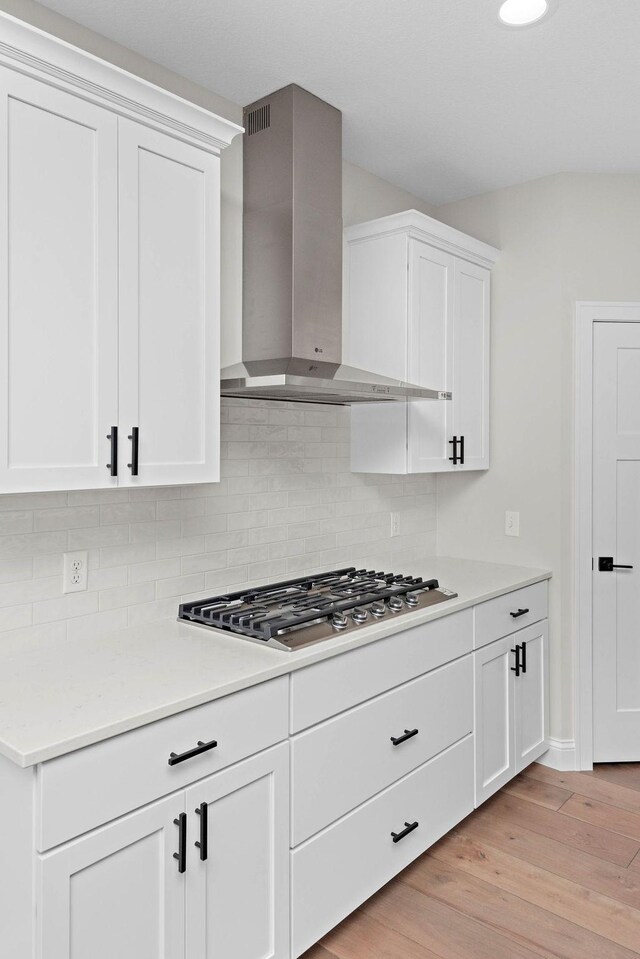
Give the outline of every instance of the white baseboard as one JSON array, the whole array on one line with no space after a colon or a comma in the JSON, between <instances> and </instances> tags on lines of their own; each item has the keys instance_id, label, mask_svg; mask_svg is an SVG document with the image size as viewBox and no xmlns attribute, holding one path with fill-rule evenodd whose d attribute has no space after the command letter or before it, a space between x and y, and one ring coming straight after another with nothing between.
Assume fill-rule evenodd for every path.
<instances>
[{"instance_id":1,"label":"white baseboard","mask_svg":"<svg viewBox=\"0 0 640 959\"><path fill-rule=\"evenodd\" d=\"M577 760L577 753L575 740L561 740L550 737L547 741L549 748L537 761L542 764L560 771L571 771L578 769Z\"/></svg>"}]
</instances>

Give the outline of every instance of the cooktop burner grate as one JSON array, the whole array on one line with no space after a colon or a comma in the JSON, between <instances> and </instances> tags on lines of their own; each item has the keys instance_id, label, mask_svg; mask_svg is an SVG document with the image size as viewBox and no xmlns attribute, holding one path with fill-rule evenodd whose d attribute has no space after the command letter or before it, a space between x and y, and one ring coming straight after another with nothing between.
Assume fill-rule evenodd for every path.
<instances>
[{"instance_id":1,"label":"cooktop burner grate","mask_svg":"<svg viewBox=\"0 0 640 959\"><path fill-rule=\"evenodd\" d=\"M425 605L451 598L455 594L440 588L437 579L425 580L421 578L347 567L255 588L251 588L180 605L179 619L219 629L283 648L290 648L335 635L334 629L346 628L346 613L352 612L352 620L361 625L369 615L362 616L361 607L372 608L376 616L388 611L405 612L418 606L418 595L437 591ZM287 635L319 623L333 624L325 635L311 638L306 642L298 637L295 641L287 641Z\"/></svg>"}]
</instances>

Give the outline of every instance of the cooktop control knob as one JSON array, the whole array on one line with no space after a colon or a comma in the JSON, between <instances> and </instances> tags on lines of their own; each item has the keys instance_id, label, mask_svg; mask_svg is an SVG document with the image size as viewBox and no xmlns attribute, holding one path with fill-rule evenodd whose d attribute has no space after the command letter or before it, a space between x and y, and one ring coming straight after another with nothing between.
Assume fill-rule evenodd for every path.
<instances>
[{"instance_id":1,"label":"cooktop control knob","mask_svg":"<svg viewBox=\"0 0 640 959\"><path fill-rule=\"evenodd\" d=\"M333 627L337 630L341 630L346 628L347 624L347 619L345 615L341 612L337 612L332 615L331 623Z\"/></svg>"},{"instance_id":2,"label":"cooktop control knob","mask_svg":"<svg viewBox=\"0 0 640 959\"><path fill-rule=\"evenodd\" d=\"M401 597L397 595L390 597L388 601L389 609L394 612L402 611L403 606L403 602Z\"/></svg>"},{"instance_id":3,"label":"cooktop control knob","mask_svg":"<svg viewBox=\"0 0 640 959\"><path fill-rule=\"evenodd\" d=\"M366 610L359 607L355 607L352 612L352 618L355 623L360 624L365 622L368 618L368 614Z\"/></svg>"},{"instance_id":4,"label":"cooktop control knob","mask_svg":"<svg viewBox=\"0 0 640 959\"><path fill-rule=\"evenodd\" d=\"M384 616L386 612L386 605L382 602L374 602L370 607L371 614L376 618L380 618Z\"/></svg>"},{"instance_id":5,"label":"cooktop control knob","mask_svg":"<svg viewBox=\"0 0 640 959\"><path fill-rule=\"evenodd\" d=\"M415 593L411 592L406 594L405 601L406 605L410 607L414 607L418 605L419 601L419 596Z\"/></svg>"}]
</instances>

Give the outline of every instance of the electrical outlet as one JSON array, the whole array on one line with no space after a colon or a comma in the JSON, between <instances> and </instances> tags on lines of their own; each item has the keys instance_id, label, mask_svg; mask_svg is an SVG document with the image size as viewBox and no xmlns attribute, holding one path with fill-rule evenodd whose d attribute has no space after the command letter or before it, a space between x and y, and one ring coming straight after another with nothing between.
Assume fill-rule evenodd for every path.
<instances>
[{"instance_id":1,"label":"electrical outlet","mask_svg":"<svg viewBox=\"0 0 640 959\"><path fill-rule=\"evenodd\" d=\"M505 511L505 535L515 537L519 537L520 533L519 529L520 525L520 514L516 511Z\"/></svg>"},{"instance_id":2,"label":"electrical outlet","mask_svg":"<svg viewBox=\"0 0 640 959\"><path fill-rule=\"evenodd\" d=\"M392 512L391 514L390 533L391 537L400 536L400 515L396 512Z\"/></svg>"},{"instance_id":3,"label":"electrical outlet","mask_svg":"<svg viewBox=\"0 0 640 959\"><path fill-rule=\"evenodd\" d=\"M87 551L77 551L64 554L63 585L63 593L67 593L79 591L83 591L87 589L88 566L88 555Z\"/></svg>"}]
</instances>

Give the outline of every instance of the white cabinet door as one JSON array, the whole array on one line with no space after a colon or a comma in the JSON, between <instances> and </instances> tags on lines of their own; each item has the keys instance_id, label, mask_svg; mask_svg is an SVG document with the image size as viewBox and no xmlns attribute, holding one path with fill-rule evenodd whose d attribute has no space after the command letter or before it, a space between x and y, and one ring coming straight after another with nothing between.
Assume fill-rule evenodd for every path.
<instances>
[{"instance_id":1,"label":"white cabinet door","mask_svg":"<svg viewBox=\"0 0 640 959\"><path fill-rule=\"evenodd\" d=\"M184 810L184 796L183 791L112 823L39 858L39 898L38 927L40 959L165 959L182 959L185 951L185 874L180 874L173 854L178 850L179 828L174 822Z\"/></svg>"},{"instance_id":2,"label":"white cabinet door","mask_svg":"<svg viewBox=\"0 0 640 959\"><path fill-rule=\"evenodd\" d=\"M191 846L188 869L187 926L187 955L192 959L289 959L289 781L288 744L284 743L194 785L187 792L187 806L190 822L190 843L200 842L200 847ZM206 827L206 840L201 831Z\"/></svg>"},{"instance_id":3,"label":"white cabinet door","mask_svg":"<svg viewBox=\"0 0 640 959\"><path fill-rule=\"evenodd\" d=\"M119 119L120 348L120 419L123 448L121 479L123 485L179 484L219 480L219 159L195 147L126 120ZM139 475L131 475L131 447L127 440L133 426L139 428Z\"/></svg>"},{"instance_id":4,"label":"white cabinet door","mask_svg":"<svg viewBox=\"0 0 640 959\"><path fill-rule=\"evenodd\" d=\"M454 374L454 312L456 261L452 255L415 240L410 243L409 280L409 338L408 365L409 381L418 385L449 391L453 390ZM448 442L452 434L452 403L448 401L418 401L408 404L408 473L448 470L451 447Z\"/></svg>"},{"instance_id":5,"label":"white cabinet door","mask_svg":"<svg viewBox=\"0 0 640 959\"><path fill-rule=\"evenodd\" d=\"M512 637L521 647L520 659L522 666L520 674L515 680L516 767L518 773L541 755L547 749L548 725L548 624L546 620L526 629Z\"/></svg>"},{"instance_id":6,"label":"white cabinet door","mask_svg":"<svg viewBox=\"0 0 640 959\"><path fill-rule=\"evenodd\" d=\"M447 443L446 461L451 471L487 469L489 465L489 352L490 271L461 259L455 262L455 292L454 303L452 377L447 388L453 392L447 429L447 441L458 436L457 453L463 460L455 465L448 460L452 447Z\"/></svg>"},{"instance_id":7,"label":"white cabinet door","mask_svg":"<svg viewBox=\"0 0 640 959\"><path fill-rule=\"evenodd\" d=\"M515 668L514 637L508 636L482 648L474 653L475 692L475 765L476 769L475 802L477 807L514 776L516 771L515 715L514 694Z\"/></svg>"},{"instance_id":8,"label":"white cabinet door","mask_svg":"<svg viewBox=\"0 0 640 959\"><path fill-rule=\"evenodd\" d=\"M107 468L110 446L107 435L118 421L117 372L118 327L117 302L117 121L114 115L79 98L0 67L0 382L0 492L104 487L117 483Z\"/></svg>"}]
</instances>

